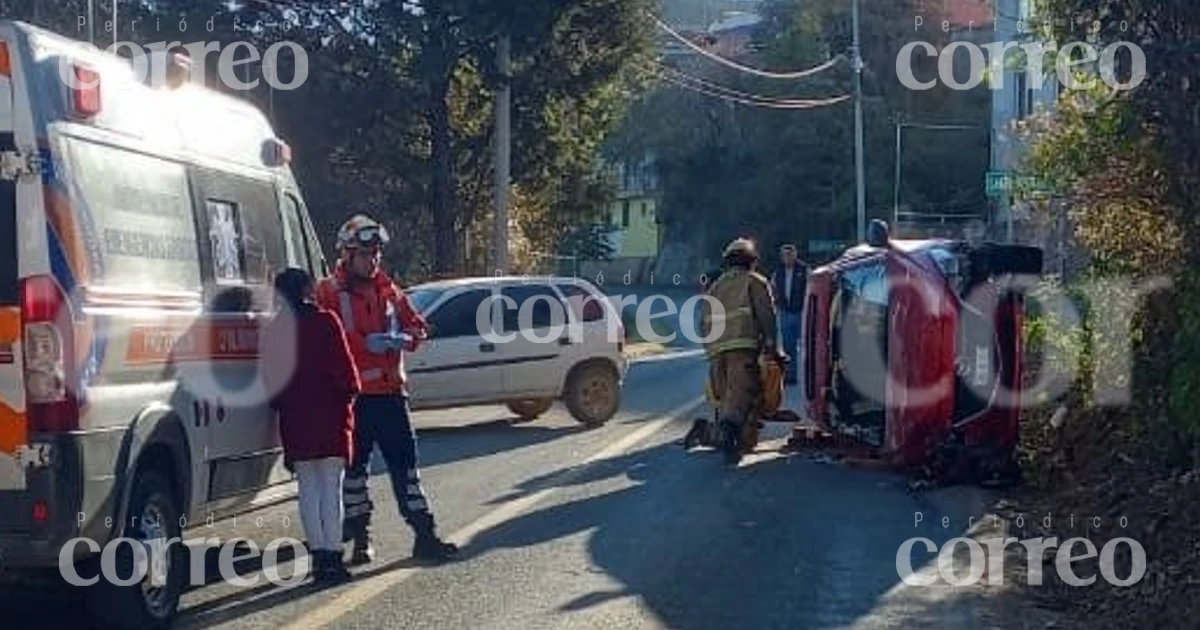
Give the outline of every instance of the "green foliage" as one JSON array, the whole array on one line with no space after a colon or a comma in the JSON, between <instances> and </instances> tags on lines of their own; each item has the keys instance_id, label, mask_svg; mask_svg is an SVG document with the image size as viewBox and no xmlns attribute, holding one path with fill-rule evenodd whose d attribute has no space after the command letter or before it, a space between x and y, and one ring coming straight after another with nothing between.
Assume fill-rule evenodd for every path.
<instances>
[{"instance_id":1,"label":"green foliage","mask_svg":"<svg viewBox=\"0 0 1200 630\"><path fill-rule=\"evenodd\" d=\"M564 234L559 244L558 251L565 255L573 256L582 261L604 261L611 260L616 253L609 239L616 228L609 223L586 223L572 226Z\"/></svg>"},{"instance_id":2,"label":"green foliage","mask_svg":"<svg viewBox=\"0 0 1200 630\"><path fill-rule=\"evenodd\" d=\"M1200 437L1200 423L1195 414L1200 395L1195 376L1200 370L1200 250L1194 246L1200 233L1200 213L1196 200L1200 190L1200 130L1195 123L1195 91L1200 84L1200 67L1196 45L1200 40L1200 27L1193 18L1193 2L1182 0L1043 0L1038 7L1049 15L1053 33L1060 42L1080 39L1080 25L1100 25L1089 30L1085 38L1101 46L1124 39L1136 42L1145 53L1145 81L1131 91L1113 91L1097 80L1094 89L1063 93L1057 112L1025 130L1033 146L1027 165L1028 172L1047 182L1071 209L1079 240L1089 248L1095 262L1092 270L1098 278L1165 279L1172 289L1143 300L1132 325L1132 339L1093 340L1088 355L1093 363L1111 360L1110 352L1131 343L1135 350L1134 417L1170 417L1165 426L1153 424L1155 445L1180 444ZM1131 295L1092 296L1111 304L1135 298Z\"/></svg>"},{"instance_id":3,"label":"green foliage","mask_svg":"<svg viewBox=\"0 0 1200 630\"><path fill-rule=\"evenodd\" d=\"M706 252L715 252L734 234L754 236L768 249L787 241L803 245L809 239L854 239L856 232L853 101L812 109L773 109L730 102L663 83L635 103L625 125L610 138L609 151L623 157L655 153L662 189L661 217L669 240L685 239ZM991 94L984 86L965 93L942 88L918 93L901 86L894 72L898 51L913 38L935 40L943 35L939 29L913 34L911 12L900 2L863 3L865 168L868 216L892 219L895 122L979 124L980 130L963 132L906 131L900 204L915 212L980 214L986 205L981 184L988 161L988 116ZM851 5L841 0L767 0L758 10L765 20L757 38L763 49L740 60L745 64L780 72L820 66L835 55L849 56ZM853 93L852 74L845 59L833 68L802 79L783 81L744 74L693 56L662 61L668 76L688 75L741 92L779 98L824 99ZM661 70L653 65L646 70L651 76Z\"/></svg>"},{"instance_id":4,"label":"green foliage","mask_svg":"<svg viewBox=\"0 0 1200 630\"><path fill-rule=\"evenodd\" d=\"M157 0L153 3L121 5L122 24L139 16L145 24L162 23L162 30L140 29L120 37L142 43L165 40L230 42L247 39L262 49L281 38L298 42L308 51L309 80L296 91L271 93L262 80L254 92L236 94L262 105L295 149L296 171L319 229L327 236L351 213L369 211L395 227L403 240L389 252L389 262L404 274L482 272L490 234L493 187L494 95L501 82L495 63L495 43L502 32L512 40L512 172L516 241L532 240L534 249L550 253L559 242L563 226L598 209L605 201L594 175L600 142L619 121L641 82L633 69L652 53L652 34L643 14L651 0L516 1L380 2L346 3L333 0L299 0L231 5L213 0ZM0 0L0 15L29 20L75 37L77 16L87 13L84 0L49 3ZM113 36L100 25L96 32L101 45ZM103 3L96 3L98 20L112 9ZM191 25L185 32L176 28L181 18ZM291 76L285 56L281 75ZM274 26L250 30L256 22ZM214 32L204 29L211 17Z\"/></svg>"}]
</instances>

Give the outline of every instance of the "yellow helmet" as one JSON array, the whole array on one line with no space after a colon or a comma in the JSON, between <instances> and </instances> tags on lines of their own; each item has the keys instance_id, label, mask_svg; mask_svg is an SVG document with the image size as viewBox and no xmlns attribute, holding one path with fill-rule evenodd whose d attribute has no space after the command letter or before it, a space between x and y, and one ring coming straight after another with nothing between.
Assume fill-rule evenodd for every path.
<instances>
[{"instance_id":1,"label":"yellow helmet","mask_svg":"<svg viewBox=\"0 0 1200 630\"><path fill-rule=\"evenodd\" d=\"M737 255L748 257L754 259L758 258L757 248L754 242L747 238L737 238L729 243L726 247L723 253L723 257L726 258Z\"/></svg>"}]
</instances>

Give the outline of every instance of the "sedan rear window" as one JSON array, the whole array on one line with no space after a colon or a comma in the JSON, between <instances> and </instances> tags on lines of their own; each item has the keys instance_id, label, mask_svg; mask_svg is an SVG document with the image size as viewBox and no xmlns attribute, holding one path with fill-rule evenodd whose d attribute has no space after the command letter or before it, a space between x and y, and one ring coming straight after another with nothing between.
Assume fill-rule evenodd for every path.
<instances>
[{"instance_id":1,"label":"sedan rear window","mask_svg":"<svg viewBox=\"0 0 1200 630\"><path fill-rule=\"evenodd\" d=\"M604 308L601 302L604 298L591 293L579 285L571 284L558 284L557 286L564 294L574 314L585 322L598 321L604 319Z\"/></svg>"}]
</instances>

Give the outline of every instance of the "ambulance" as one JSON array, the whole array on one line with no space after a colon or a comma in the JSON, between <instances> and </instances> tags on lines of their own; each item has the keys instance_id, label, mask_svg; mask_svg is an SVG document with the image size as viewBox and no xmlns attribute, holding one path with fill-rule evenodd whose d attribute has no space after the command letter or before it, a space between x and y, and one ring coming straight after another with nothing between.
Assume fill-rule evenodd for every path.
<instances>
[{"instance_id":1,"label":"ambulance","mask_svg":"<svg viewBox=\"0 0 1200 630\"><path fill-rule=\"evenodd\" d=\"M295 480L283 465L277 430L258 372L257 329L272 310L272 275L289 266L324 275L328 269L290 165L290 151L261 111L246 102L186 80L153 81L137 73L131 60L23 23L0 20L0 580L16 585L61 575L60 556L69 559L80 577L96 576L100 549L121 536L142 541L186 535L187 528L295 498ZM185 579L186 550L172 555L166 580L121 587L102 579L86 589L89 614L99 627L166 627L175 614ZM187 60L170 56L167 77L180 77ZM131 563L130 545L121 545L117 565Z\"/></svg>"}]
</instances>

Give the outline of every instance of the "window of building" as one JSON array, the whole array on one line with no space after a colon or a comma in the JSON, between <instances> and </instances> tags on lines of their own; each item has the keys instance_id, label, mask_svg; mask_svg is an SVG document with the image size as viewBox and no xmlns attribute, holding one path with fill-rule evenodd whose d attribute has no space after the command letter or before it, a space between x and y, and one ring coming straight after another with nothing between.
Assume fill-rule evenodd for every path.
<instances>
[{"instance_id":1,"label":"window of building","mask_svg":"<svg viewBox=\"0 0 1200 630\"><path fill-rule=\"evenodd\" d=\"M1015 111L1017 120L1023 120L1033 113L1033 93L1028 84L1028 78L1026 73L1021 72L1015 74L1015 94L1016 102Z\"/></svg>"},{"instance_id":2,"label":"window of building","mask_svg":"<svg viewBox=\"0 0 1200 630\"><path fill-rule=\"evenodd\" d=\"M626 228L630 227L630 202L625 200L622 204L621 227Z\"/></svg>"}]
</instances>

